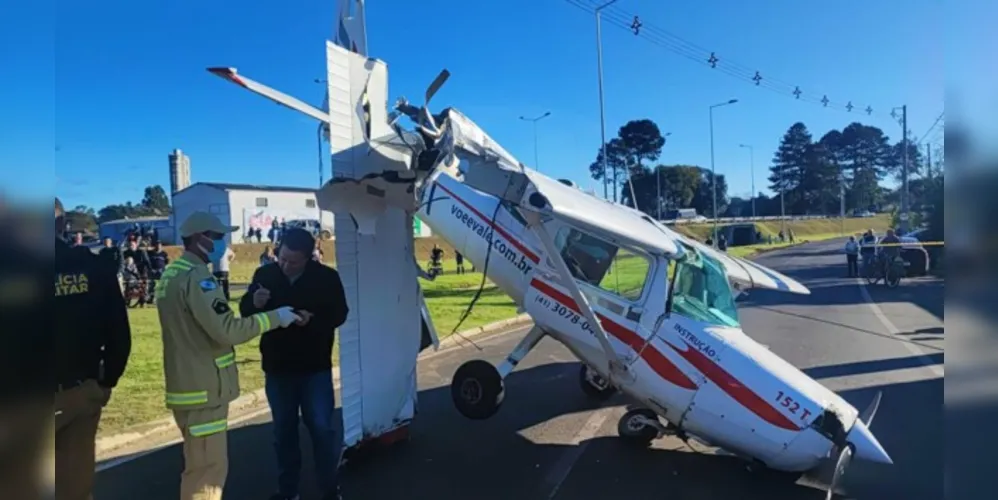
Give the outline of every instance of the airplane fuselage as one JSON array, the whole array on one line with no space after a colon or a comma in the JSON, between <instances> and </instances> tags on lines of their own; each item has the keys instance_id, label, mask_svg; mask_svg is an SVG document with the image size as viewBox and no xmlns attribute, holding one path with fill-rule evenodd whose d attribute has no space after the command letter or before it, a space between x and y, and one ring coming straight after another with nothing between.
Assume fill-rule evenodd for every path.
<instances>
[{"instance_id":1,"label":"airplane fuselage","mask_svg":"<svg viewBox=\"0 0 998 500\"><path fill-rule=\"evenodd\" d=\"M647 277L642 292L627 299L586 282L579 285L604 328L614 349L628 365L630 375L619 388L691 436L747 458L758 460L773 468L798 471L811 468L831 451L831 442L820 430L835 427L829 421L838 420L844 431L851 427L857 413L848 403L754 341L736 327L717 327L677 314L665 314L668 291L668 258L647 258ZM599 374L607 378L606 358L593 330L550 263L545 259L542 247L515 208L501 204L499 199L461 183L456 172L440 170L423 182L418 217L480 269L532 317L535 322ZM550 220L550 233L573 230Z\"/></svg>"}]
</instances>

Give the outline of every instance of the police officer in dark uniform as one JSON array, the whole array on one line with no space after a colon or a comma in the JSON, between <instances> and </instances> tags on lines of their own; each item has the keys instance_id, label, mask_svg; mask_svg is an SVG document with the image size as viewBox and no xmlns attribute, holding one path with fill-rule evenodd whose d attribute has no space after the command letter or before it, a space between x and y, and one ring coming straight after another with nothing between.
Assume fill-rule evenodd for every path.
<instances>
[{"instance_id":1,"label":"police officer in dark uniform","mask_svg":"<svg viewBox=\"0 0 998 500\"><path fill-rule=\"evenodd\" d=\"M125 368L131 349L130 327L125 304L115 274L88 249L71 247L65 239L57 237L55 243L55 320L55 354L53 366L56 373L55 400L55 441L56 487L59 499L76 500L89 499L93 488L95 463L95 438L101 413ZM64 208L57 198L55 204L56 228L64 226Z\"/></svg>"}]
</instances>

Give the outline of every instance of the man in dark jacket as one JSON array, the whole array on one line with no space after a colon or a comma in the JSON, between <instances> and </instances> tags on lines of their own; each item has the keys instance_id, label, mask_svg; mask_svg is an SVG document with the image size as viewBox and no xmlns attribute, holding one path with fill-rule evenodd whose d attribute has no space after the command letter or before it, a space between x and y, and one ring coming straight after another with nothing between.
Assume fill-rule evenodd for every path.
<instances>
[{"instance_id":1,"label":"man in dark jacket","mask_svg":"<svg viewBox=\"0 0 998 500\"><path fill-rule=\"evenodd\" d=\"M103 241L103 245L98 254L100 259L111 272L117 274L121 268L122 264L122 252L114 243L111 237L105 237Z\"/></svg>"},{"instance_id":2,"label":"man in dark jacket","mask_svg":"<svg viewBox=\"0 0 998 500\"><path fill-rule=\"evenodd\" d=\"M337 475L342 446L342 435L333 419L334 397L331 361L335 329L345 322L348 310L342 283L336 270L311 259L316 240L302 228L292 228L282 233L277 265L268 265L258 268L246 293L240 301L241 316L290 305L303 320L287 328L296 331L262 337L260 345L267 398L272 413L277 453L279 490L272 500L295 499L299 493L301 458L299 446L299 410L310 435L315 458L316 476L321 481L325 499L340 499Z\"/></svg>"},{"instance_id":3,"label":"man in dark jacket","mask_svg":"<svg viewBox=\"0 0 998 500\"><path fill-rule=\"evenodd\" d=\"M145 249L139 247L139 242L136 240L130 240L128 243L128 247L123 251L121 261L124 262L128 257L132 257L140 276L148 276L151 268L151 265L148 253Z\"/></svg>"},{"instance_id":4,"label":"man in dark jacket","mask_svg":"<svg viewBox=\"0 0 998 500\"><path fill-rule=\"evenodd\" d=\"M113 389L124 372L131 348L130 328L125 304L115 275L86 247L73 247L64 239L56 238L55 245L54 359L51 365L55 371L55 444L56 486L59 498L88 499L93 488L95 464L95 439L102 408L107 404ZM55 215L57 228L63 225L64 212L61 204L56 198Z\"/></svg>"}]
</instances>

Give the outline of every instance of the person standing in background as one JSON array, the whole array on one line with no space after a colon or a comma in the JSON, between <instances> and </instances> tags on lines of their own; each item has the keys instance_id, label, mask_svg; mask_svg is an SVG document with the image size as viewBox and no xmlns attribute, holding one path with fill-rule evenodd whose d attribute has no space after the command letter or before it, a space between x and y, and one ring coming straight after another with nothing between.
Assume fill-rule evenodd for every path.
<instances>
[{"instance_id":1,"label":"person standing in background","mask_svg":"<svg viewBox=\"0 0 998 500\"><path fill-rule=\"evenodd\" d=\"M214 276L218 281L222 288L226 300L230 300L230 284L229 280L230 272L230 266L235 257L234 253L227 244L223 252L212 255L211 262Z\"/></svg>"},{"instance_id":2,"label":"person standing in background","mask_svg":"<svg viewBox=\"0 0 998 500\"><path fill-rule=\"evenodd\" d=\"M342 433L334 416L335 397L332 376L332 353L336 329L345 322L348 312L344 289L338 271L311 258L316 245L314 237L303 228L293 228L283 233L277 264L258 267L249 288L240 301L240 314L245 317L266 309L291 306L302 319L287 328L287 333L264 336L260 344L267 399L271 410L278 467L278 491L270 500L298 500L301 463L301 451L299 445L299 425L302 420L311 438L316 470L315 475L320 482L324 500L337 500L341 498L337 474L342 452Z\"/></svg>"},{"instance_id":3,"label":"person standing in background","mask_svg":"<svg viewBox=\"0 0 998 500\"><path fill-rule=\"evenodd\" d=\"M463 255L459 252L455 250L456 270L457 274L465 274L464 264L464 260Z\"/></svg>"},{"instance_id":4,"label":"person standing in background","mask_svg":"<svg viewBox=\"0 0 998 500\"><path fill-rule=\"evenodd\" d=\"M120 249L114 245L112 238L106 236L103 241L104 246L99 251L98 255L103 264L115 274L119 273L122 265L122 253Z\"/></svg>"},{"instance_id":5,"label":"person standing in background","mask_svg":"<svg viewBox=\"0 0 998 500\"><path fill-rule=\"evenodd\" d=\"M844 250L847 258L847 277L859 277L858 265L859 253L860 249L859 244L856 240L855 236L850 236L848 241L846 242Z\"/></svg>"},{"instance_id":6,"label":"person standing in background","mask_svg":"<svg viewBox=\"0 0 998 500\"><path fill-rule=\"evenodd\" d=\"M113 270L109 269L87 248L73 246L58 236L55 242L54 346L52 365L54 376L56 498L60 500L86 500L91 498L95 472L95 440L102 411L125 370L131 350L131 333L126 306ZM55 198L55 228L64 227L65 213L61 202Z\"/></svg>"}]
</instances>

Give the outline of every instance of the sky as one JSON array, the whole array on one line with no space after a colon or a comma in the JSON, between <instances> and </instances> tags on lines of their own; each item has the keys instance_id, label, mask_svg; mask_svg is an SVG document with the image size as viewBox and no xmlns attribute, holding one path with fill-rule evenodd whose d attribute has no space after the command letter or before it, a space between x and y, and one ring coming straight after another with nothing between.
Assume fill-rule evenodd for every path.
<instances>
[{"instance_id":1,"label":"sky","mask_svg":"<svg viewBox=\"0 0 998 500\"><path fill-rule=\"evenodd\" d=\"M208 74L207 66L233 66L242 74L319 106L325 74L324 41L332 36L336 0L241 1L149 0L101 0L94 2L63 2L59 9L21 1L6 18L15 20L0 35L0 67L18 69L0 79L3 115L12 122L0 135L5 158L0 183L8 195L48 197L54 191L69 207L139 201L146 185L169 187L167 155L176 147L190 155L193 181L312 186L319 183L316 122ZM722 60L757 69L764 76L801 86L802 91L858 106L851 114L772 92L693 61L608 22L603 23L604 94L608 140L627 120L649 118L670 134L659 163L710 166L709 105L735 98L740 102L714 111L715 168L728 178L730 195L749 195L754 180L756 191L767 191L767 168L782 135L794 122L803 121L815 137L857 121L880 127L894 140L901 139L901 127L886 112L906 103L912 137L921 138L944 109L944 44L928 34L944 13L941 0L841 0L837 2L702 0L695 2L620 0L612 8L713 52ZM534 127L518 117L552 113L538 124L538 168L545 173L603 191L587 172L601 144L594 16L562 0L409 0L369 0L367 4L368 54L389 63L389 96L407 95L415 103L438 72L446 67L453 75L431 104L434 109L457 107L524 163L534 166ZM978 8L993 11L983 19L998 17L996 3L981 1ZM860 111L869 105L879 112L871 117ZM753 145L754 162L740 145ZM927 140L942 142L938 129Z\"/></svg>"}]
</instances>

